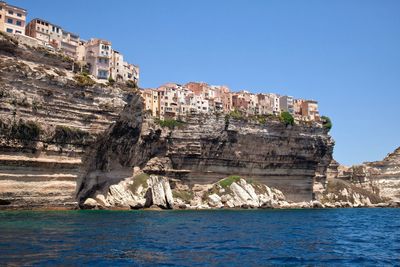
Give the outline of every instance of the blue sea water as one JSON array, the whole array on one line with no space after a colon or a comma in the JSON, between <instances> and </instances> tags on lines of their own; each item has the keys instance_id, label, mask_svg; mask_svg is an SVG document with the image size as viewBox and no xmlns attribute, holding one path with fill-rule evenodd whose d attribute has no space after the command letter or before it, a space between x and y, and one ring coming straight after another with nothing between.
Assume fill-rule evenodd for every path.
<instances>
[{"instance_id":1,"label":"blue sea water","mask_svg":"<svg viewBox=\"0 0 400 267\"><path fill-rule=\"evenodd\" d=\"M175 266L240 266L299 265L336 266L391 266L400 264L400 209L316 209L307 210L183 211L73 211L0 211L0 266L10 265L15 266L25 265L46 266L52 265L77 266L85 265L96 266L148 266L152 265Z\"/></svg>"}]
</instances>

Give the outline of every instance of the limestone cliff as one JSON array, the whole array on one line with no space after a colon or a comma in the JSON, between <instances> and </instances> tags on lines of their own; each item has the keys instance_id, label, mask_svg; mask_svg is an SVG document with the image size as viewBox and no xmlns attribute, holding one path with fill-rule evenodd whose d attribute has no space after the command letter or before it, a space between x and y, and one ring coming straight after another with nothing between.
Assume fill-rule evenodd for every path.
<instances>
[{"instance_id":1,"label":"limestone cliff","mask_svg":"<svg viewBox=\"0 0 400 267\"><path fill-rule=\"evenodd\" d=\"M75 202L74 192L82 205L89 197L103 197L108 205L116 205L118 197L131 196L125 189L136 183L141 174L151 177L142 186L144 191L134 196L139 202L131 207L139 207L142 200L164 207L176 205L176 200L190 196L201 205L221 205L218 201L229 206L265 205L267 198L278 200L281 191L285 196L285 201L308 201L313 199L313 194L326 186L326 169L332 159L333 141L324 129L316 125L300 125L288 126L272 119L264 123L248 120L228 118L222 115L192 116L174 128L162 127L152 119L143 114L141 99L132 89L120 84L112 86L97 83L85 75L72 72L78 67L69 59L45 50L24 46L4 35L0 35L0 208L19 208L64 206ZM231 185L225 194L218 186L220 181L233 175L243 178ZM168 186L175 195L171 201Z\"/></svg>"},{"instance_id":2,"label":"limestone cliff","mask_svg":"<svg viewBox=\"0 0 400 267\"><path fill-rule=\"evenodd\" d=\"M74 195L76 187L76 181L82 157L86 148L96 139L97 135L105 130L116 119L126 102L126 88L114 87L99 84L87 77L72 71L73 63L69 58L41 49L24 46L6 35L1 34L0 39L0 208L16 208L47 207L64 206L75 201Z\"/></svg>"},{"instance_id":3,"label":"limestone cliff","mask_svg":"<svg viewBox=\"0 0 400 267\"><path fill-rule=\"evenodd\" d=\"M275 188L283 192L289 201L310 201L313 197L313 187L316 174L318 174L320 183L324 183L322 178L327 167L332 159L333 141L324 128L311 125L303 125L287 126L281 122L272 120L262 124L256 122L232 119L221 115L195 116L188 117L186 121L173 129L160 127L153 119L143 116L141 102L138 96L132 95L129 103L124 109L119 118L96 143L87 156L77 192L78 200L81 204L89 197L108 194L110 187L126 180L135 183L133 177L142 171L150 175L161 175L169 178L173 190L176 184L182 184L191 188L200 185L209 185L231 175L237 175Z\"/></svg>"},{"instance_id":4,"label":"limestone cliff","mask_svg":"<svg viewBox=\"0 0 400 267\"><path fill-rule=\"evenodd\" d=\"M400 148L397 148L394 152L389 154L381 161L367 162L363 164L350 167L340 166L338 171L337 178L350 182L375 194L388 201L396 202L400 202Z\"/></svg>"}]
</instances>

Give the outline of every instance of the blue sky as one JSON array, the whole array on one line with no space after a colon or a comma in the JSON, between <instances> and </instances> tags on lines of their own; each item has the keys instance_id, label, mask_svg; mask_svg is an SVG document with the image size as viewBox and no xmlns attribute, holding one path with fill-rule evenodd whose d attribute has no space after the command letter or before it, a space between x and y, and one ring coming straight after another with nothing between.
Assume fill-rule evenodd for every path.
<instances>
[{"instance_id":1,"label":"blue sky","mask_svg":"<svg viewBox=\"0 0 400 267\"><path fill-rule=\"evenodd\" d=\"M334 125L331 134L336 142L334 156L341 164L353 164L381 159L400 145L399 135L400 61L400 1L394 0L297 0L258 0L246 1L231 0L171 1L155 0L139 1L73 0L65 1L43 0L14 0L8 2L28 9L28 18L41 17L78 34L85 39L96 37L108 39L113 42L113 47L123 53L127 60L141 67L141 87L155 87L169 81L183 83L190 81L203 81L213 84L224 84L235 90L246 89L252 92L271 92L318 100L320 105L320 112L331 117Z\"/></svg>"}]
</instances>

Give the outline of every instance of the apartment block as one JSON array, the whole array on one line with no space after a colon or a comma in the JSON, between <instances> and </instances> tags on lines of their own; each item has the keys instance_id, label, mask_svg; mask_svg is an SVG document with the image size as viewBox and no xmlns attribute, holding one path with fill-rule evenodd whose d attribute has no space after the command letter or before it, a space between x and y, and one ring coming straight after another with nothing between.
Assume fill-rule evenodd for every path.
<instances>
[{"instance_id":1,"label":"apartment block","mask_svg":"<svg viewBox=\"0 0 400 267\"><path fill-rule=\"evenodd\" d=\"M281 111L285 111L290 113L293 114L294 114L294 98L291 96L281 96L279 99L279 104Z\"/></svg>"},{"instance_id":2,"label":"apartment block","mask_svg":"<svg viewBox=\"0 0 400 267\"><path fill-rule=\"evenodd\" d=\"M124 65L125 63L123 59L123 55L119 52L115 50L113 50L112 52L111 65L110 63L111 69L111 77L116 81L120 81L124 80L125 69Z\"/></svg>"},{"instance_id":3,"label":"apartment block","mask_svg":"<svg viewBox=\"0 0 400 267\"><path fill-rule=\"evenodd\" d=\"M124 61L123 55L119 52L115 50L112 50L111 71L111 77L116 81L125 81L130 80L136 83L138 83L139 79L139 69L138 67L134 65Z\"/></svg>"},{"instance_id":4,"label":"apartment block","mask_svg":"<svg viewBox=\"0 0 400 267\"><path fill-rule=\"evenodd\" d=\"M85 61L89 66L89 73L98 79L108 79L110 76L111 65L112 55L112 51L111 42L106 40L98 39L92 39L84 44L85 48L85 58L84 56Z\"/></svg>"},{"instance_id":5,"label":"apartment block","mask_svg":"<svg viewBox=\"0 0 400 267\"><path fill-rule=\"evenodd\" d=\"M240 92L232 94L232 105L233 109L236 109L247 113L247 112L250 107L250 96L249 92L245 91L240 91Z\"/></svg>"},{"instance_id":6,"label":"apartment block","mask_svg":"<svg viewBox=\"0 0 400 267\"><path fill-rule=\"evenodd\" d=\"M219 86L219 95L222 105L222 111L226 113L228 113L233 110L232 105L232 95L229 88L225 86Z\"/></svg>"},{"instance_id":7,"label":"apartment block","mask_svg":"<svg viewBox=\"0 0 400 267\"><path fill-rule=\"evenodd\" d=\"M80 37L76 34L70 32L64 31L62 33L62 37L60 41L60 45L59 48L67 55L75 59L77 59L78 55L78 51L77 50L80 43Z\"/></svg>"},{"instance_id":8,"label":"apartment block","mask_svg":"<svg viewBox=\"0 0 400 267\"><path fill-rule=\"evenodd\" d=\"M25 9L11 5L10 5L3 1L0 1L0 31L1 31L13 34L19 34L24 35L25 33L26 19L27 12Z\"/></svg>"},{"instance_id":9,"label":"apartment block","mask_svg":"<svg viewBox=\"0 0 400 267\"><path fill-rule=\"evenodd\" d=\"M157 91L159 96L160 106L160 118L176 118L179 114L179 106L177 100L177 95L178 85L174 84L167 84L158 88Z\"/></svg>"},{"instance_id":10,"label":"apartment block","mask_svg":"<svg viewBox=\"0 0 400 267\"><path fill-rule=\"evenodd\" d=\"M313 100L305 100L302 104L301 108L301 112L302 116L311 121L320 121L320 115L318 109L318 102Z\"/></svg>"},{"instance_id":11,"label":"apartment block","mask_svg":"<svg viewBox=\"0 0 400 267\"><path fill-rule=\"evenodd\" d=\"M135 65L125 62L124 69L124 80L130 80L136 83L137 85L139 82L139 67Z\"/></svg>"},{"instance_id":12,"label":"apartment block","mask_svg":"<svg viewBox=\"0 0 400 267\"><path fill-rule=\"evenodd\" d=\"M149 112L150 112L152 116L156 117L160 115L160 103L158 93L157 91L149 89L146 89L141 92L144 104L144 109Z\"/></svg>"},{"instance_id":13,"label":"apartment block","mask_svg":"<svg viewBox=\"0 0 400 267\"><path fill-rule=\"evenodd\" d=\"M208 84L203 82L190 82L186 84L183 86L187 88L190 90L196 95L201 95L206 98L210 97L209 96L209 90L210 88Z\"/></svg>"},{"instance_id":14,"label":"apartment block","mask_svg":"<svg viewBox=\"0 0 400 267\"><path fill-rule=\"evenodd\" d=\"M218 112L227 114L233 110L239 110L247 115L262 115L271 114L278 115L283 111L288 111L293 115L296 121L320 121L317 101L310 100L296 99L290 96L282 96L273 93L255 94L243 90L235 93L231 93L228 87L209 85L205 83L191 82L184 85L173 83L167 83L161 86L157 89L147 89L142 92L143 99L146 110L150 110L151 114L162 119L169 118L177 118L191 114L211 113Z\"/></svg>"},{"instance_id":15,"label":"apartment block","mask_svg":"<svg viewBox=\"0 0 400 267\"><path fill-rule=\"evenodd\" d=\"M77 50L80 43L80 39L79 35L63 30L61 26L55 24L45 20L37 18L35 18L28 23L25 30L25 35L38 39L44 45L48 45L52 46L56 50L58 50L73 58L78 59L78 52Z\"/></svg>"},{"instance_id":16,"label":"apartment block","mask_svg":"<svg viewBox=\"0 0 400 267\"><path fill-rule=\"evenodd\" d=\"M192 113L198 114L203 113L209 113L212 109L211 107L210 109L210 104L208 99L206 99L200 95L196 95L194 94L189 97L189 102L191 114Z\"/></svg>"}]
</instances>

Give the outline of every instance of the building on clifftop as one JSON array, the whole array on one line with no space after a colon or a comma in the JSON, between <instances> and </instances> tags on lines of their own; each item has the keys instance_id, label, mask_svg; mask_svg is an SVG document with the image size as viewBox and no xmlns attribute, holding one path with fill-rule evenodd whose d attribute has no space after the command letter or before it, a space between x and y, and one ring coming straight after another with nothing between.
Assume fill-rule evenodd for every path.
<instances>
[{"instance_id":1,"label":"building on clifftop","mask_svg":"<svg viewBox=\"0 0 400 267\"><path fill-rule=\"evenodd\" d=\"M16 6L10 5L3 1L0 1L0 31L6 32L12 34L18 34L25 35L25 28L27 11L24 9Z\"/></svg>"}]
</instances>

